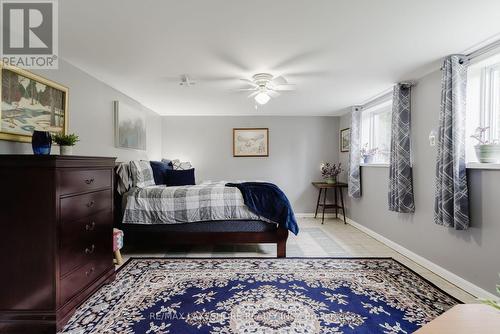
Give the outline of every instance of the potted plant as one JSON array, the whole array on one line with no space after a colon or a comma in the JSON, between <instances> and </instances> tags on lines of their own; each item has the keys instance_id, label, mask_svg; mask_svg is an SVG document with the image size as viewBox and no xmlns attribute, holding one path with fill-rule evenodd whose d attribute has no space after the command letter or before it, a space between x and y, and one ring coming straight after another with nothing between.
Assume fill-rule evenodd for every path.
<instances>
[{"instance_id":1,"label":"potted plant","mask_svg":"<svg viewBox=\"0 0 500 334\"><path fill-rule=\"evenodd\" d=\"M477 127L475 133L470 137L477 140L478 144L474 146L475 150L476 156L479 162L484 163L500 163L500 144L499 140L494 140L491 142L486 139L486 132L490 127Z\"/></svg>"},{"instance_id":2,"label":"potted plant","mask_svg":"<svg viewBox=\"0 0 500 334\"><path fill-rule=\"evenodd\" d=\"M337 182L337 176L342 172L341 163L337 164L339 165L328 163L330 162L325 162L320 165L320 167L322 176L326 181L326 183L333 184Z\"/></svg>"},{"instance_id":3,"label":"potted plant","mask_svg":"<svg viewBox=\"0 0 500 334\"><path fill-rule=\"evenodd\" d=\"M72 149L75 144L79 141L79 137L75 134L59 134L61 133L57 134L53 137L53 141L60 146L60 155L72 155Z\"/></svg>"},{"instance_id":4,"label":"potted plant","mask_svg":"<svg viewBox=\"0 0 500 334\"><path fill-rule=\"evenodd\" d=\"M360 154L363 161L363 163L368 164L373 163L374 156L378 153L378 147L377 147L370 149L368 147L368 143L366 143L360 150Z\"/></svg>"}]
</instances>

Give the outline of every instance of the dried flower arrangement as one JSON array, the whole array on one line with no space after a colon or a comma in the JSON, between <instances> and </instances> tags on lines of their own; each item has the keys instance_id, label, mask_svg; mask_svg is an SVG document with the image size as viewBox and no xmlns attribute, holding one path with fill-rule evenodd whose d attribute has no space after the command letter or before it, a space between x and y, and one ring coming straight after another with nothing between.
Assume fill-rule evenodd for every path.
<instances>
[{"instance_id":1,"label":"dried flower arrangement","mask_svg":"<svg viewBox=\"0 0 500 334\"><path fill-rule=\"evenodd\" d=\"M330 183L335 183L337 177L342 171L341 163L335 164L333 164L329 162L323 162L320 166L322 177L328 181L325 182Z\"/></svg>"}]
</instances>

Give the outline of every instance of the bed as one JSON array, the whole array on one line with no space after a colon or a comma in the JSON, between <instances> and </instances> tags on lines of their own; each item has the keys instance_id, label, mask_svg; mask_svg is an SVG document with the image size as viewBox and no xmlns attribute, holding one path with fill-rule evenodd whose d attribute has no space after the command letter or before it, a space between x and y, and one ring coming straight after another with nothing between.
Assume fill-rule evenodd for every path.
<instances>
[{"instance_id":1,"label":"bed","mask_svg":"<svg viewBox=\"0 0 500 334\"><path fill-rule=\"evenodd\" d=\"M286 243L288 236L288 230L285 224L280 224L253 213L244 203L243 195L237 187L227 187L225 182L206 182L198 185L173 187L159 186L133 187L121 195L116 191L115 205L116 227L124 231L127 245L137 248L153 245L158 246L169 246L179 244L199 245L206 244L232 244L273 243L277 244L277 257L286 257Z\"/></svg>"}]
</instances>

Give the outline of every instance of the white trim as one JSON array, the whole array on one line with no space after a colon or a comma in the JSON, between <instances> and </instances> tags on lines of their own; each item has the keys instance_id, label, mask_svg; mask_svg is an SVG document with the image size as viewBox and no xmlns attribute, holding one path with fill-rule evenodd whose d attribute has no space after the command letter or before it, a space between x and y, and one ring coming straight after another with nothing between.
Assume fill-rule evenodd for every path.
<instances>
[{"instance_id":1,"label":"white trim","mask_svg":"<svg viewBox=\"0 0 500 334\"><path fill-rule=\"evenodd\" d=\"M348 218L346 218L347 223L367 234L389 247L427 269L474 296L480 298L498 300L498 296L491 293L462 278L442 267L419 255L368 228ZM342 218L342 215L338 216Z\"/></svg>"},{"instance_id":2,"label":"white trim","mask_svg":"<svg viewBox=\"0 0 500 334\"><path fill-rule=\"evenodd\" d=\"M347 223L377 240L425 268L474 296L480 298L494 300L499 300L499 297L489 292L466 280L425 258L415 253L395 242L358 223L347 217L346 219ZM314 218L314 213L295 213L296 218ZM335 213L325 213L325 218L335 218ZM343 215L338 214L338 219L343 219ZM317 217L321 219L321 213L318 213Z\"/></svg>"},{"instance_id":3,"label":"white trim","mask_svg":"<svg viewBox=\"0 0 500 334\"><path fill-rule=\"evenodd\" d=\"M500 163L487 163L473 162L469 162L466 164L466 168L469 169L473 169L492 170L500 170Z\"/></svg>"}]
</instances>

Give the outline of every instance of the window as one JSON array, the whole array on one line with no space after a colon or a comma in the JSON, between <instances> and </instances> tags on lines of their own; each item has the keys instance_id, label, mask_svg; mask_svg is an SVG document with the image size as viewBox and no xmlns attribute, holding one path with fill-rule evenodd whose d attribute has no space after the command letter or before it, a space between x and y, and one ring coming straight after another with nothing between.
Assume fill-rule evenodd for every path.
<instances>
[{"instance_id":1,"label":"window","mask_svg":"<svg viewBox=\"0 0 500 334\"><path fill-rule=\"evenodd\" d=\"M385 164L389 163L390 151L391 129L392 103L392 98L362 111L362 115L361 120L362 124L361 131L361 163L368 164Z\"/></svg>"},{"instance_id":2,"label":"window","mask_svg":"<svg viewBox=\"0 0 500 334\"><path fill-rule=\"evenodd\" d=\"M476 130L479 126L484 129L483 139L487 142L492 143L498 142L500 138L500 54L487 58L469 66L468 71L467 100L466 141L466 162L477 162L474 146L480 142L470 136L476 135Z\"/></svg>"}]
</instances>

